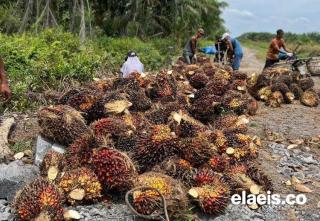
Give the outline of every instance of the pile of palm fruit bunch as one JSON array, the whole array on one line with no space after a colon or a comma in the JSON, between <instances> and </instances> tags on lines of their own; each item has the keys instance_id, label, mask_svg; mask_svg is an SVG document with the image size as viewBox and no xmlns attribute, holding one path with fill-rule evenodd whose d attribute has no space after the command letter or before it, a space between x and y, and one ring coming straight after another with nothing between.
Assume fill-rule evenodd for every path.
<instances>
[{"instance_id":1,"label":"pile of palm fruit bunch","mask_svg":"<svg viewBox=\"0 0 320 221\"><path fill-rule=\"evenodd\" d=\"M65 154L50 151L46 154L40 167L41 177L19 191L14 202L14 208L18 217L22 220L55 220L62 220L75 215L64 208L73 205L84 205L106 200L111 203L113 199L123 199L134 213L145 218L167 217L171 219L182 219L197 212L201 212L215 216L221 214L228 205L231 195L244 190L257 195L272 189L272 184L268 177L255 167L252 162L258 155L259 142L246 134L249 114L254 114L257 108L256 101L249 96L246 90L246 74L235 72L228 66L222 67L212 63L205 57L199 57L199 63L195 65L187 65L178 61L171 71L164 70L154 75L141 75L135 72L127 78L113 78L93 82L71 90L63 94L56 105L42 108L37 112L41 136L66 146Z\"/></svg>"},{"instance_id":2,"label":"pile of palm fruit bunch","mask_svg":"<svg viewBox=\"0 0 320 221\"><path fill-rule=\"evenodd\" d=\"M320 101L318 93L314 89L314 82L311 76L306 75L302 75L297 71L292 71L291 69L283 67L275 67L273 68L269 68L265 70L258 76L254 75L247 80L249 93L258 100L264 101L268 106L275 107L279 107L283 104L288 104L292 103L296 100L302 104L309 107L314 107L318 106Z\"/></svg>"}]
</instances>

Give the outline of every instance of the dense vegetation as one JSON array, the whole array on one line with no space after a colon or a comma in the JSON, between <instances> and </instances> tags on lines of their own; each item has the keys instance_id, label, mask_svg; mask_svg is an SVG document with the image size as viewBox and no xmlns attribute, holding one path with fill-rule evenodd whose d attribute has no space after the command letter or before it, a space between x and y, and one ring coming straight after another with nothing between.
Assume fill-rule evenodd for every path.
<instances>
[{"instance_id":1,"label":"dense vegetation","mask_svg":"<svg viewBox=\"0 0 320 221\"><path fill-rule=\"evenodd\" d=\"M35 107L43 100L43 91L50 90L62 91L71 84L90 81L95 77L100 77L118 72L126 54L130 50L135 50L145 65L147 70L157 70L170 64L173 56L178 53L178 48L174 47L175 41L167 39L156 39L143 42L137 38L122 38L100 37L93 40L89 40L84 44L80 44L79 37L73 34L55 29L49 29L36 36L31 34L15 35L9 36L4 34L0 34L0 52L4 59L8 75L10 79L10 85L13 92L13 98L11 103L2 107L20 111L31 107Z\"/></svg>"},{"instance_id":2,"label":"dense vegetation","mask_svg":"<svg viewBox=\"0 0 320 221\"><path fill-rule=\"evenodd\" d=\"M293 50L300 44L299 48L297 51L298 56L303 57L313 56L316 55L320 55L320 33L309 33L301 34L289 33L285 33L285 39L290 49ZM266 53L271 40L275 37L275 34L264 32L249 32L251 33L246 33L240 36L239 39L244 46L252 48L256 50L260 59L265 59Z\"/></svg>"}]
</instances>

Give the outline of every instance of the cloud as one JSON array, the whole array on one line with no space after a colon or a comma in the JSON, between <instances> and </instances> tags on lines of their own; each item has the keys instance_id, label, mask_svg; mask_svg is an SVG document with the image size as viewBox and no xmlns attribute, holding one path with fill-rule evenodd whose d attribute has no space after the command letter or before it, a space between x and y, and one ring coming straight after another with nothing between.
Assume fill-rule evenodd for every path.
<instances>
[{"instance_id":1,"label":"cloud","mask_svg":"<svg viewBox=\"0 0 320 221\"><path fill-rule=\"evenodd\" d=\"M255 15L251 12L247 10L241 10L233 8L227 8L225 11L226 14L228 14L239 17L246 18L253 18L254 16Z\"/></svg>"}]
</instances>

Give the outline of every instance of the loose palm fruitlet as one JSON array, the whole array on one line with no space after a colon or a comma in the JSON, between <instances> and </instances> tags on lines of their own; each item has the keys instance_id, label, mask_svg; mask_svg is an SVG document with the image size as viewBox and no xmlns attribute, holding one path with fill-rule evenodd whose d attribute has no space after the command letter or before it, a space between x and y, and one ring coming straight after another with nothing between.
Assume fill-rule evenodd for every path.
<instances>
[{"instance_id":1,"label":"loose palm fruitlet","mask_svg":"<svg viewBox=\"0 0 320 221\"><path fill-rule=\"evenodd\" d=\"M136 149L134 152L134 156L140 167L140 171L146 171L147 169L152 167L158 163L160 163L167 158L176 154L178 149L177 147L179 143L177 137L171 133L170 127L166 125L155 125L149 129L145 132L140 132L138 135L136 145Z\"/></svg>"},{"instance_id":2,"label":"loose palm fruitlet","mask_svg":"<svg viewBox=\"0 0 320 221\"><path fill-rule=\"evenodd\" d=\"M217 179L216 178L215 182L210 185L204 185L200 187L195 187L191 188L188 192L192 199L198 204L202 211L208 214L215 215L222 213L224 211L228 204L230 195L230 188L228 184L221 180Z\"/></svg>"},{"instance_id":3,"label":"loose palm fruitlet","mask_svg":"<svg viewBox=\"0 0 320 221\"><path fill-rule=\"evenodd\" d=\"M64 192L66 197L67 201L72 204L93 201L98 199L101 195L102 187L97 177L94 172L90 169L85 167L80 168L71 170L65 172L58 185Z\"/></svg>"},{"instance_id":4,"label":"loose palm fruitlet","mask_svg":"<svg viewBox=\"0 0 320 221\"><path fill-rule=\"evenodd\" d=\"M40 172L41 176L46 177L51 181L53 181L60 176L64 169L66 165L66 163L64 155L61 153L56 152L52 150L48 151L50 152L47 152L40 166Z\"/></svg>"},{"instance_id":5,"label":"loose palm fruitlet","mask_svg":"<svg viewBox=\"0 0 320 221\"><path fill-rule=\"evenodd\" d=\"M44 179L40 178L35 180L26 186L16 194L14 201L12 205L17 216L22 220L41 220L60 221L64 220L63 213L63 205L64 199L63 195L56 186L52 184L48 181Z\"/></svg>"},{"instance_id":6,"label":"loose palm fruitlet","mask_svg":"<svg viewBox=\"0 0 320 221\"><path fill-rule=\"evenodd\" d=\"M74 142L75 140L83 134L91 132L87 126L84 119L80 113L76 110L68 106L62 105L58 105L56 106L51 106L42 108L38 113L38 121L40 128L40 132L42 136L60 144L67 146Z\"/></svg>"},{"instance_id":7,"label":"loose palm fruitlet","mask_svg":"<svg viewBox=\"0 0 320 221\"><path fill-rule=\"evenodd\" d=\"M135 210L140 213L146 215L150 215L154 213L159 213L159 211L163 211L163 207L159 193L163 196L166 201L168 214L170 218L178 218L182 216L186 213L188 202L185 191L185 189L182 184L170 177L160 173L149 172L143 174L138 177L135 187L149 187L157 189L158 191L149 190L143 191L138 190L133 192L133 200L132 204Z\"/></svg>"},{"instance_id":8,"label":"loose palm fruitlet","mask_svg":"<svg viewBox=\"0 0 320 221\"><path fill-rule=\"evenodd\" d=\"M135 166L131 159L124 153L114 149L104 148L99 149L94 149L92 156L90 160L90 165L93 169L103 187L106 191L110 190L117 191L125 191L131 188L135 179L137 175Z\"/></svg>"}]
</instances>

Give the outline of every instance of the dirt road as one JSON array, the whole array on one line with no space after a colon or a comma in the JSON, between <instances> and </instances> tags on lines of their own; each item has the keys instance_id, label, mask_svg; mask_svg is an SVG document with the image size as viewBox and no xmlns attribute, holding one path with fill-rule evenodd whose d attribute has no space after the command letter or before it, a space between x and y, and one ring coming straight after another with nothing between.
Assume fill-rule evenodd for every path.
<instances>
[{"instance_id":1,"label":"dirt road","mask_svg":"<svg viewBox=\"0 0 320 221\"><path fill-rule=\"evenodd\" d=\"M252 136L257 135L263 140L263 146L259 153L259 157L255 163L272 179L275 188L274 192L284 197L288 194L299 194L299 192L294 191L292 187L283 184L293 176L297 177L303 181L308 181L306 185L313 190L313 193L307 193L308 202L304 206L283 207L278 209L278 213L286 217L288 221L295 220L320 220L320 215L319 211L320 203L320 176L316 175L320 173L320 145L318 141L315 145L305 142L292 149L288 149L288 145L295 140L307 140L314 139L320 135L320 107L314 108L305 107L298 102L288 105L283 105L279 108L270 108L260 101L260 106L257 115L252 117L249 131ZM241 70L250 73L260 73L263 67L264 61L258 60L253 50L246 48ZM315 88L320 89L320 77L314 77L315 84ZM312 160L308 162L307 158Z\"/></svg>"}]
</instances>

